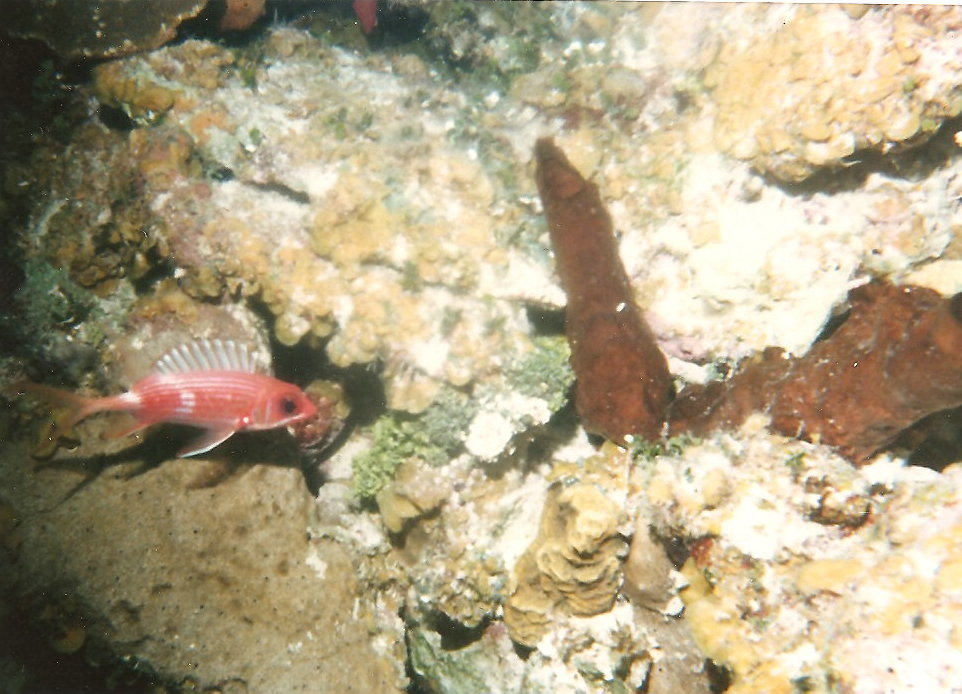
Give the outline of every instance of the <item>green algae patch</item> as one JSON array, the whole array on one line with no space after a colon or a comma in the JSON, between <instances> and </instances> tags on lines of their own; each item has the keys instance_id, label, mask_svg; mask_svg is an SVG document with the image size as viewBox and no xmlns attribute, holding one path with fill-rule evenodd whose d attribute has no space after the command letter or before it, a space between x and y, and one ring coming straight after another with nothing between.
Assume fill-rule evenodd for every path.
<instances>
[{"instance_id":1,"label":"green algae patch","mask_svg":"<svg viewBox=\"0 0 962 694\"><path fill-rule=\"evenodd\" d=\"M353 462L353 486L355 497L364 500L373 499L394 476L399 466L405 461L414 459L421 460L433 466L443 465L463 446L464 434L476 410L462 394L447 389L423 414L415 418L392 412L383 416L373 425L371 435L374 443L369 450L357 456Z\"/></svg>"},{"instance_id":2,"label":"green algae patch","mask_svg":"<svg viewBox=\"0 0 962 694\"><path fill-rule=\"evenodd\" d=\"M570 348L566 339L560 336L545 336L533 338L534 349L523 357L518 364L509 371L508 380L514 388L525 395L545 400L552 414L564 406L568 399L570 389L574 382L575 376L569 362L570 356Z\"/></svg>"}]
</instances>

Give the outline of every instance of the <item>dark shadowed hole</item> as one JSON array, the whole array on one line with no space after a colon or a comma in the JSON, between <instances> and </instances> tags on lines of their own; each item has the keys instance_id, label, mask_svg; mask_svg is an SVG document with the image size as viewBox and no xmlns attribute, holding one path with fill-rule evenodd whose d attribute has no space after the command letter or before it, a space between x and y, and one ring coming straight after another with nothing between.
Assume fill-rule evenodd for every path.
<instances>
[{"instance_id":1,"label":"dark shadowed hole","mask_svg":"<svg viewBox=\"0 0 962 694\"><path fill-rule=\"evenodd\" d=\"M366 426L374 422L386 410L386 399L380 365L376 364L353 365L346 368L338 367L330 363L321 345L312 347L305 338L293 346L282 345L273 338L273 318L265 306L259 312L269 323L272 337L271 350L275 377L305 387L318 378L339 383L350 406L350 413L342 429L335 439L328 443L318 457L302 452L301 462L305 483L312 496L316 496L319 490L327 481L322 464L348 440L355 427Z\"/></svg>"},{"instance_id":2,"label":"dark shadowed hole","mask_svg":"<svg viewBox=\"0 0 962 694\"><path fill-rule=\"evenodd\" d=\"M962 324L962 293L957 293L949 299L949 310L954 320L958 323Z\"/></svg>"},{"instance_id":3,"label":"dark shadowed hole","mask_svg":"<svg viewBox=\"0 0 962 694\"><path fill-rule=\"evenodd\" d=\"M530 324L535 335L540 336L551 336L564 335L565 331L565 313L563 309L555 309L538 306L528 305L525 310Z\"/></svg>"},{"instance_id":4,"label":"dark shadowed hole","mask_svg":"<svg viewBox=\"0 0 962 694\"><path fill-rule=\"evenodd\" d=\"M469 627L439 611L432 618L432 628L441 638L441 647L445 650L458 650L480 640L490 620L484 619L477 627Z\"/></svg>"},{"instance_id":5,"label":"dark shadowed hole","mask_svg":"<svg viewBox=\"0 0 962 694\"><path fill-rule=\"evenodd\" d=\"M219 166L210 171L210 178L218 182L226 182L234 180L235 174L233 170L226 166Z\"/></svg>"},{"instance_id":6,"label":"dark shadowed hole","mask_svg":"<svg viewBox=\"0 0 962 694\"><path fill-rule=\"evenodd\" d=\"M527 661L528 659L535 650L535 648L527 646L513 642L513 649L516 655L523 661Z\"/></svg>"},{"instance_id":7,"label":"dark shadowed hole","mask_svg":"<svg viewBox=\"0 0 962 694\"><path fill-rule=\"evenodd\" d=\"M98 115L100 122L109 129L124 132L128 132L133 130L135 125L132 119L121 109L105 105L101 105L98 111Z\"/></svg>"},{"instance_id":8,"label":"dark shadowed hole","mask_svg":"<svg viewBox=\"0 0 962 694\"><path fill-rule=\"evenodd\" d=\"M376 30L371 34L372 44L378 47L396 46L418 40L422 35L429 20L429 15L422 9L414 5L409 5L380 2L378 6L378 21Z\"/></svg>"},{"instance_id":9,"label":"dark shadowed hole","mask_svg":"<svg viewBox=\"0 0 962 694\"><path fill-rule=\"evenodd\" d=\"M934 413L922 419L900 435L896 441L895 446L912 450L907 459L909 464L941 471L948 465L962 460L962 408L958 408Z\"/></svg>"},{"instance_id":10,"label":"dark shadowed hole","mask_svg":"<svg viewBox=\"0 0 962 694\"><path fill-rule=\"evenodd\" d=\"M15 604L5 599L0 605L4 612L0 622L0 653L6 660L5 666L17 668L16 672L8 671L0 677L0 691L41 693L46 694L70 694L104 692L115 694L143 694L169 690L157 678L144 671L142 663L117 659L100 650L99 665L90 664L84 654L90 648L83 648L72 654L57 653L50 643L63 635L56 621L43 618L44 608L57 603L49 601L44 595Z\"/></svg>"},{"instance_id":11,"label":"dark shadowed hole","mask_svg":"<svg viewBox=\"0 0 962 694\"><path fill-rule=\"evenodd\" d=\"M944 121L928 141L897 151L885 154L871 150L860 150L845 158L838 166L821 168L799 183L788 183L769 175L764 176L768 182L789 194L805 198L821 192L835 192L854 191L863 187L868 177L874 174L881 174L888 177L919 181L928 177L936 170L944 168L962 155L954 141L954 136L962 127L962 115Z\"/></svg>"},{"instance_id":12,"label":"dark shadowed hole","mask_svg":"<svg viewBox=\"0 0 962 694\"><path fill-rule=\"evenodd\" d=\"M720 694L728 690L731 685L731 672L726 668L706 659L705 664L705 671L708 677L709 683L709 688L712 694Z\"/></svg>"}]
</instances>

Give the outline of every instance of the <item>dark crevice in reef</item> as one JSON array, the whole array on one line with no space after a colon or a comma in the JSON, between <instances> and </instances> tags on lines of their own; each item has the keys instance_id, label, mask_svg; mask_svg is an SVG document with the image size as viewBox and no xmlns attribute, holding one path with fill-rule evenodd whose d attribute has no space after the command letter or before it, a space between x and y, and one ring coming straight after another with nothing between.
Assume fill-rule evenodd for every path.
<instances>
[{"instance_id":1,"label":"dark crevice in reef","mask_svg":"<svg viewBox=\"0 0 962 694\"><path fill-rule=\"evenodd\" d=\"M560 336L565 334L565 313L563 309L559 309L547 308L539 306L529 305L526 309L527 318L535 336Z\"/></svg>"},{"instance_id":2,"label":"dark crevice in reef","mask_svg":"<svg viewBox=\"0 0 962 694\"><path fill-rule=\"evenodd\" d=\"M896 441L895 446L912 451L908 458L909 464L940 471L950 464L962 460L962 407L937 412L925 418L905 432Z\"/></svg>"},{"instance_id":3,"label":"dark crevice in reef","mask_svg":"<svg viewBox=\"0 0 962 694\"><path fill-rule=\"evenodd\" d=\"M176 267L174 260L169 256L161 255L157 247L153 246L146 251L147 260L146 265L148 269L142 276L130 278L131 285L138 296L145 296L155 291L158 284L167 279L173 278Z\"/></svg>"},{"instance_id":4,"label":"dark crevice in reef","mask_svg":"<svg viewBox=\"0 0 962 694\"><path fill-rule=\"evenodd\" d=\"M893 178L919 181L928 177L938 170L949 166L954 159L962 156L962 151L952 138L962 127L962 116L944 121L928 141L908 149L887 154L868 150L857 151L848 157L842 166L827 167L798 183L789 183L768 175L764 176L767 182L793 196L809 197L817 193L830 193L851 192L862 188L870 175L879 174Z\"/></svg>"},{"instance_id":5,"label":"dark crevice in reef","mask_svg":"<svg viewBox=\"0 0 962 694\"><path fill-rule=\"evenodd\" d=\"M424 627L429 629L440 636L440 648L445 651L455 651L460 650L480 641L491 622L491 618L486 617L476 626L470 627L450 617L440 610L435 610L426 616L422 623ZM406 670L411 683L407 690L407 694L435 694L439 691L415 670L411 661L412 646L410 633L407 634L408 658L406 665Z\"/></svg>"},{"instance_id":6,"label":"dark crevice in reef","mask_svg":"<svg viewBox=\"0 0 962 694\"><path fill-rule=\"evenodd\" d=\"M106 105L101 105L98 110L98 118L101 123L109 129L121 132L131 132L135 127L135 123L122 109Z\"/></svg>"},{"instance_id":7,"label":"dark crevice in reef","mask_svg":"<svg viewBox=\"0 0 962 694\"><path fill-rule=\"evenodd\" d=\"M480 640L489 622L488 618L484 619L476 626L470 627L450 617L443 612L436 610L430 621L430 628L441 637L441 648L449 651L462 649Z\"/></svg>"},{"instance_id":8,"label":"dark crevice in reef","mask_svg":"<svg viewBox=\"0 0 962 694\"><path fill-rule=\"evenodd\" d=\"M712 694L721 694L727 691L731 687L732 679L731 672L726 668L717 664L709 659L705 659L704 665L709 681L709 689Z\"/></svg>"},{"instance_id":9,"label":"dark crevice in reef","mask_svg":"<svg viewBox=\"0 0 962 694\"><path fill-rule=\"evenodd\" d=\"M222 21L229 12L226 0L212 0L202 12L195 17L184 20L178 27L177 36L171 43L176 44L195 39L215 41L232 48L243 48L261 38L270 27L279 25L312 26L316 22L327 27L353 26L358 20L351 0L266 0L263 15L248 27L242 30L223 30ZM430 19L430 15L420 7L408 5L380 2L377 11L377 29L366 38L374 50L386 49L410 43L421 38Z\"/></svg>"},{"instance_id":10,"label":"dark crevice in reef","mask_svg":"<svg viewBox=\"0 0 962 694\"><path fill-rule=\"evenodd\" d=\"M377 31L371 34L368 39L374 49L385 49L412 43L421 39L430 19L429 14L418 6L386 3L379 3Z\"/></svg>"},{"instance_id":11,"label":"dark crevice in reef","mask_svg":"<svg viewBox=\"0 0 962 694\"><path fill-rule=\"evenodd\" d=\"M184 19L177 28L176 37L166 45L177 45L193 39L213 41L229 47L236 48L242 47L261 36L274 15L267 12L246 29L238 31L225 31L221 29L221 23L228 11L227 2L223 0L215 0L208 3L200 13L193 17ZM294 0L288 3L292 10L302 5Z\"/></svg>"},{"instance_id":12,"label":"dark crevice in reef","mask_svg":"<svg viewBox=\"0 0 962 694\"><path fill-rule=\"evenodd\" d=\"M259 191L277 194L282 196L295 203L305 205L310 204L310 198L308 194L290 187L285 184L276 181L263 183L251 182L245 182L245 184Z\"/></svg>"},{"instance_id":13,"label":"dark crevice in reef","mask_svg":"<svg viewBox=\"0 0 962 694\"><path fill-rule=\"evenodd\" d=\"M274 375L283 380L305 385L316 379L321 379L342 383L351 407L350 423L365 426L374 422L387 409L380 364L375 363L351 365L347 367L340 367L330 362L324 350L324 342L306 336L293 346L285 345L276 340L274 325L276 317L264 303L256 298L248 302L249 308L264 321L271 339L270 350L272 355Z\"/></svg>"},{"instance_id":14,"label":"dark crevice in reef","mask_svg":"<svg viewBox=\"0 0 962 694\"><path fill-rule=\"evenodd\" d=\"M142 661L128 660L101 649L83 648L73 649L72 643L97 630L82 617L78 606L44 595L14 603L4 602L0 605L4 613L0 621L0 643L4 644L0 652L7 666L17 666L14 672L8 668L0 677L0 691L21 692L42 692L46 694L68 694L109 691L113 694L144 694L161 691L180 691L173 683L163 681L147 669ZM93 650L97 651L96 664L87 655ZM74 594L69 590L63 590L62 595Z\"/></svg>"},{"instance_id":15,"label":"dark crevice in reef","mask_svg":"<svg viewBox=\"0 0 962 694\"><path fill-rule=\"evenodd\" d=\"M274 324L277 318L261 300L253 299L248 302L251 310L263 320L270 336L270 349L273 373L277 378L306 387L314 381L321 380L340 384L350 410L345 420L335 413L329 432L316 443L305 444L295 426L295 436L301 444L299 457L302 471L308 491L315 496L327 480L321 465L346 442L355 428L370 425L386 410L386 400L380 366L376 364L357 364L345 368L332 364L326 355L323 342L306 336L293 346L280 343L275 336Z\"/></svg>"}]
</instances>

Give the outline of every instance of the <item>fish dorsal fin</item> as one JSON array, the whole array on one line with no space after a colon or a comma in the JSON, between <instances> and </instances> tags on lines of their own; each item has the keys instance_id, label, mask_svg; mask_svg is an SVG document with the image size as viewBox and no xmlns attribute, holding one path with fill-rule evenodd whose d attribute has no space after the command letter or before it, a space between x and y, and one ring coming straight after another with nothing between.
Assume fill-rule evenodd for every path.
<instances>
[{"instance_id":1,"label":"fish dorsal fin","mask_svg":"<svg viewBox=\"0 0 962 694\"><path fill-rule=\"evenodd\" d=\"M266 370L255 358L246 344L231 340L209 339L202 339L175 347L163 355L155 364L155 372L162 374L170 374L211 370L238 371L250 373L262 373Z\"/></svg>"}]
</instances>

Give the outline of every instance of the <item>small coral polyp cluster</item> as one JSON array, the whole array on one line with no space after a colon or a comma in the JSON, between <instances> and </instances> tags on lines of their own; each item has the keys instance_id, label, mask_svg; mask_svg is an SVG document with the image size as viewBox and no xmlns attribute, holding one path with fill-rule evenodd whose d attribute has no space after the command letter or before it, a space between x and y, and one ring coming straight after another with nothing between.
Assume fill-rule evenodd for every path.
<instances>
[{"instance_id":1,"label":"small coral polyp cluster","mask_svg":"<svg viewBox=\"0 0 962 694\"><path fill-rule=\"evenodd\" d=\"M886 14L839 7L831 9L791 9L782 25L748 46L724 43L705 75L706 85L713 90L719 109L714 135L719 148L740 159L750 160L759 170L790 182L802 181L826 165L838 165L858 158L868 151L887 153L918 144L932 137L944 120L962 113L962 90L944 63L962 61L962 51L950 37L959 29L955 12L944 8L922 7ZM812 36L818 36L825 50L810 51Z\"/></svg>"}]
</instances>

